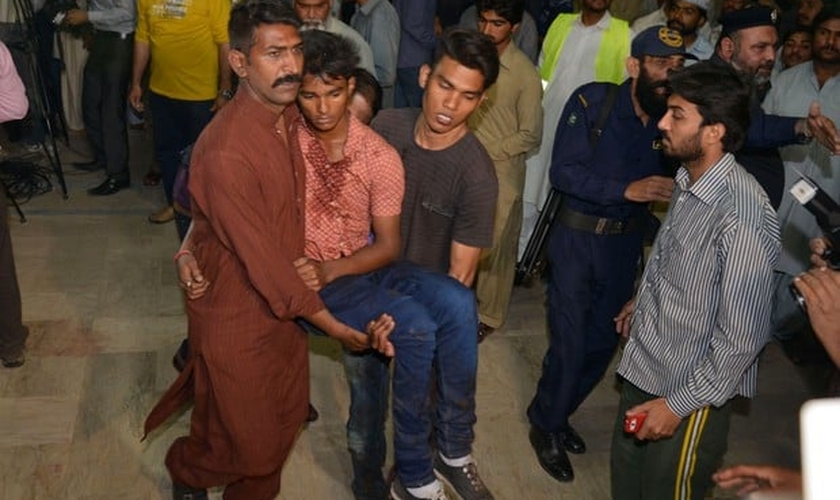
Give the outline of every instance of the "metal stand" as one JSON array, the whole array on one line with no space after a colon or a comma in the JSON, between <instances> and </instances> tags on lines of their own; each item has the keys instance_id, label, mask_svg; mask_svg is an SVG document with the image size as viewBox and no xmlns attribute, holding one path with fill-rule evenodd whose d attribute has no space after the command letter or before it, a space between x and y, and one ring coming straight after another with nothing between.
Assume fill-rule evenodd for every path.
<instances>
[{"instance_id":1,"label":"metal stand","mask_svg":"<svg viewBox=\"0 0 840 500\"><path fill-rule=\"evenodd\" d=\"M27 220L20 206L9 190L4 180L0 179L0 184L5 192L6 197L11 201L13 206L19 217L21 224L26 224Z\"/></svg>"},{"instance_id":2,"label":"metal stand","mask_svg":"<svg viewBox=\"0 0 840 500\"><path fill-rule=\"evenodd\" d=\"M54 110L47 95L43 76L37 58L39 44L52 43L52 40L40 40L34 25L34 8L31 0L14 0L14 7L24 31L23 41L18 45L26 55L31 79L37 87L31 91L30 106L35 106L47 130L45 136L41 142L41 148L59 182L64 199L68 198L67 187L55 138L54 125L58 125L63 131L65 142L69 143L66 122L60 110Z\"/></svg>"}]
</instances>

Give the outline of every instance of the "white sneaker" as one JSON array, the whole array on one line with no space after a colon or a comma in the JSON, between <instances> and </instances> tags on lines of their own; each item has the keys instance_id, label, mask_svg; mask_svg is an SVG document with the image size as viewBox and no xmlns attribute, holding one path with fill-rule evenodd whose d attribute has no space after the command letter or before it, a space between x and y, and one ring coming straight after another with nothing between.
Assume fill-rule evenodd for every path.
<instances>
[{"instance_id":1,"label":"white sneaker","mask_svg":"<svg viewBox=\"0 0 840 500\"><path fill-rule=\"evenodd\" d=\"M431 496L419 497L412 495L401 483L399 477L394 479L391 488L390 495L393 500L448 500L442 485L438 480L437 482L438 488Z\"/></svg>"}]
</instances>

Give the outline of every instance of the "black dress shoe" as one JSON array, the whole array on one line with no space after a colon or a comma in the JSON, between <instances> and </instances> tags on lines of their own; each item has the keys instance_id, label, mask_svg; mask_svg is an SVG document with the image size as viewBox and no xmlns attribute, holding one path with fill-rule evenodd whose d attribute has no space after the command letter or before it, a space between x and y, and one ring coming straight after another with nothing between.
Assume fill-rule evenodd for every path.
<instances>
[{"instance_id":1,"label":"black dress shoe","mask_svg":"<svg viewBox=\"0 0 840 500\"><path fill-rule=\"evenodd\" d=\"M173 500L208 500L207 489L197 489L175 482L173 482L172 486Z\"/></svg>"},{"instance_id":2,"label":"black dress shoe","mask_svg":"<svg viewBox=\"0 0 840 500\"><path fill-rule=\"evenodd\" d=\"M567 451L574 454L583 454L586 450L586 445L581 436L570 426L565 430L558 433L560 441Z\"/></svg>"},{"instance_id":3,"label":"black dress shoe","mask_svg":"<svg viewBox=\"0 0 840 500\"><path fill-rule=\"evenodd\" d=\"M114 194L118 192L122 189L126 188L130 185L128 181L121 181L113 177L108 176L98 187L88 189L88 194L94 196L106 196Z\"/></svg>"},{"instance_id":4,"label":"black dress shoe","mask_svg":"<svg viewBox=\"0 0 840 500\"><path fill-rule=\"evenodd\" d=\"M480 322L478 328L478 343L480 343L488 336L492 334L496 329L482 322Z\"/></svg>"},{"instance_id":5,"label":"black dress shoe","mask_svg":"<svg viewBox=\"0 0 840 500\"><path fill-rule=\"evenodd\" d=\"M76 169L90 172L100 170L104 168L104 165L100 162L96 160L93 160L85 162L73 162L72 166Z\"/></svg>"},{"instance_id":6,"label":"black dress shoe","mask_svg":"<svg viewBox=\"0 0 840 500\"><path fill-rule=\"evenodd\" d=\"M308 406L308 414L306 420L307 423L316 422L319 418L319 413L315 407L310 403Z\"/></svg>"},{"instance_id":7,"label":"black dress shoe","mask_svg":"<svg viewBox=\"0 0 840 500\"><path fill-rule=\"evenodd\" d=\"M187 360L189 353L189 339L184 339L180 345L178 349L174 355L172 360L173 366L178 372L182 372L187 364Z\"/></svg>"},{"instance_id":8,"label":"black dress shoe","mask_svg":"<svg viewBox=\"0 0 840 500\"><path fill-rule=\"evenodd\" d=\"M23 353L14 356L6 357L0 357L0 359L4 368L17 368L23 366L24 362L25 362L25 358Z\"/></svg>"},{"instance_id":9,"label":"black dress shoe","mask_svg":"<svg viewBox=\"0 0 840 500\"><path fill-rule=\"evenodd\" d=\"M574 478L574 472L565 450L559 446L559 438L558 434L545 432L532 425L529 434L529 440L535 452L541 467L555 479L561 482L571 482Z\"/></svg>"}]
</instances>

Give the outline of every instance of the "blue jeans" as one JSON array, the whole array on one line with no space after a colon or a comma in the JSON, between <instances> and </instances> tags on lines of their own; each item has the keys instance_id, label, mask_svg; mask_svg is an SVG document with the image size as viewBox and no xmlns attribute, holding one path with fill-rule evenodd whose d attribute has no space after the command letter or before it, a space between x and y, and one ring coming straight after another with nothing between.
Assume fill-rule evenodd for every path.
<instances>
[{"instance_id":1,"label":"blue jeans","mask_svg":"<svg viewBox=\"0 0 840 500\"><path fill-rule=\"evenodd\" d=\"M415 488L433 481L432 453L429 443L431 428L429 401L432 380L437 380L436 439L439 450L446 456L455 458L470 454L474 436L477 357L477 314L474 293L453 279L407 262L399 262L369 274L343 277L331 283L319 293L334 317L363 332L367 323L383 313L393 315L396 326L390 337L395 348L393 390L394 447L397 472L405 486ZM384 422L387 409L388 373L387 361L376 353L348 354L344 358L351 395L351 407L347 427L348 445L354 465L354 493L357 498L365 498L364 493L371 485L377 491L385 456Z\"/></svg>"},{"instance_id":2,"label":"blue jeans","mask_svg":"<svg viewBox=\"0 0 840 500\"><path fill-rule=\"evenodd\" d=\"M153 122L155 158L160 166L163 185L168 203L172 204L172 192L178 167L181 160L181 152L189 145L195 142L203 129L210 121L213 116L210 108L214 105L214 100L200 101L189 101L170 98L150 91L149 102L153 118Z\"/></svg>"}]
</instances>

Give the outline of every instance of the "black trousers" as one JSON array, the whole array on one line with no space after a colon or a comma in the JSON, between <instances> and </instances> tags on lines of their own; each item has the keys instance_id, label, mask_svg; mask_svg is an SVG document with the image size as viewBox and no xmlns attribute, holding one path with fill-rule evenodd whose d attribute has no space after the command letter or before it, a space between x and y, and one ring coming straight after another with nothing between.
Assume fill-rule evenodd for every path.
<instances>
[{"instance_id":1,"label":"black trousers","mask_svg":"<svg viewBox=\"0 0 840 500\"><path fill-rule=\"evenodd\" d=\"M21 318L21 302L15 268L8 222L8 202L4 189L0 186L0 358L5 360L15 359L23 352L24 344L28 334L27 328L23 326Z\"/></svg>"},{"instance_id":2,"label":"black trousers","mask_svg":"<svg viewBox=\"0 0 840 500\"><path fill-rule=\"evenodd\" d=\"M88 138L95 156L95 160L105 165L107 174L121 181L129 181L128 154L128 144L126 114L128 84L131 70L133 50L133 35L122 37L117 33L96 31L91 44L89 56L84 69L82 98L83 118Z\"/></svg>"}]
</instances>

